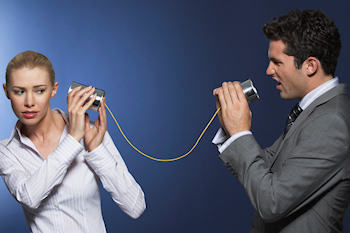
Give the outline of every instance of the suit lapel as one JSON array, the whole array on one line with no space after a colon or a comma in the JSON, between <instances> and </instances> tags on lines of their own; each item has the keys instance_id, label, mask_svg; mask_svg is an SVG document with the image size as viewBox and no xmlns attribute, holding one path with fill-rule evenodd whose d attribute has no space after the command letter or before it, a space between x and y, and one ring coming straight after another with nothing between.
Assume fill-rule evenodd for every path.
<instances>
[{"instance_id":1,"label":"suit lapel","mask_svg":"<svg viewBox=\"0 0 350 233\"><path fill-rule=\"evenodd\" d=\"M280 146L279 146L273 159L271 167L272 167L278 157L280 152L283 147L285 140L286 140L290 137L292 137L295 130L300 127L301 123L305 121L307 119L317 106L321 105L327 102L331 99L339 95L343 94L347 95L347 85L345 84L339 84L339 85L335 87L323 94L312 102L306 109L301 112L301 113L295 121L283 140L281 142Z\"/></svg>"}]
</instances>

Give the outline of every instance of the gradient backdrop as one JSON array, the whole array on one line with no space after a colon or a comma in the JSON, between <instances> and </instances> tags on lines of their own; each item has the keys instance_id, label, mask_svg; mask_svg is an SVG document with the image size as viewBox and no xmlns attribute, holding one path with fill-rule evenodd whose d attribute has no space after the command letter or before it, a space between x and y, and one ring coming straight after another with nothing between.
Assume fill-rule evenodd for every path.
<instances>
[{"instance_id":1,"label":"gradient backdrop","mask_svg":"<svg viewBox=\"0 0 350 233\"><path fill-rule=\"evenodd\" d=\"M262 24L293 9L321 9L335 21L340 31L343 47L336 72L341 82L350 83L349 71L350 35L350 3L346 1L336 1L320 0L316 1L238 0L127 0L75 1L0 0L0 71L2 75L1 83L5 82L5 70L8 63L16 54L28 50L36 51L45 55L52 61L59 84L59 92L50 105L66 110L66 94L72 80L106 90L107 103L112 110L130 141L143 151L155 157L170 158L184 154L191 148L215 111L215 99L212 95L212 90L224 81L252 79L262 99L250 105L253 115L252 130L258 142L264 147L271 145L283 131L286 118L295 101L281 100L275 87L276 82L266 75L268 41L262 32ZM147 211L136 221L125 215L111 199L109 194L101 188L103 214L108 232L166 232L172 233L195 232L249 232L254 211L241 186L220 161L216 147L210 143L220 124L216 118L192 154L180 161L164 163L152 161L135 152L122 137L116 125L108 113L108 129L131 172L146 193ZM0 232L29 232L21 207L9 193L4 183L0 180ZM0 139L8 138L17 120L5 95L0 93ZM350 210L345 219L346 232L350 232ZM90 117L95 120L97 115L89 110Z\"/></svg>"}]
</instances>

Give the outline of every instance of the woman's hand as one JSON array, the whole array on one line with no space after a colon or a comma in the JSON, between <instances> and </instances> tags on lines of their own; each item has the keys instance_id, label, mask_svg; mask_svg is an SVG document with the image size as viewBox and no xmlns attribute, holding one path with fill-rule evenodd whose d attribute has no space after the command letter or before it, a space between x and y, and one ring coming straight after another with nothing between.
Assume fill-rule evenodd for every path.
<instances>
[{"instance_id":1,"label":"woman's hand","mask_svg":"<svg viewBox=\"0 0 350 233\"><path fill-rule=\"evenodd\" d=\"M69 125L69 134L73 137L79 142L84 136L86 131L85 116L86 111L92 104L96 100L95 88L89 87L83 89L82 90L80 86L75 88L68 94L67 101L68 105ZM87 101L91 96L93 97L88 101Z\"/></svg>"},{"instance_id":2,"label":"woman's hand","mask_svg":"<svg viewBox=\"0 0 350 233\"><path fill-rule=\"evenodd\" d=\"M105 103L105 98L102 99L99 111L98 109L99 115L97 120L96 120L93 128L90 128L90 120L88 114L85 114L85 129L86 129L84 138L85 144L88 150L91 151L97 148L102 142L102 141L107 129L107 122L106 111L104 103Z\"/></svg>"}]
</instances>

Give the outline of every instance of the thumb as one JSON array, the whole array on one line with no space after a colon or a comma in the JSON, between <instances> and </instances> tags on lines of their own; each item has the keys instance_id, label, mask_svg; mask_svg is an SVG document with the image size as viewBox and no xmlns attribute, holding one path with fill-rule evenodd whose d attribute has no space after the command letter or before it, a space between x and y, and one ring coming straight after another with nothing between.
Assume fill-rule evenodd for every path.
<instances>
[{"instance_id":1,"label":"thumb","mask_svg":"<svg viewBox=\"0 0 350 233\"><path fill-rule=\"evenodd\" d=\"M90 129L90 121L89 116L86 112L85 115L85 128L86 130Z\"/></svg>"}]
</instances>

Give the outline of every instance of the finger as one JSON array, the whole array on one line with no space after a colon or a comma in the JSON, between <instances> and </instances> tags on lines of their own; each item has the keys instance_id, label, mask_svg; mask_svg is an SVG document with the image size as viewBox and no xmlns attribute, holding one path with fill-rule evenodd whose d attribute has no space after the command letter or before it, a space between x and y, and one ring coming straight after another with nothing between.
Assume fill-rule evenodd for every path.
<instances>
[{"instance_id":1,"label":"finger","mask_svg":"<svg viewBox=\"0 0 350 233\"><path fill-rule=\"evenodd\" d=\"M220 105L222 109L226 109L227 107L226 101L225 100L223 87L222 89L218 90L218 96L217 94L219 105Z\"/></svg>"},{"instance_id":2,"label":"finger","mask_svg":"<svg viewBox=\"0 0 350 233\"><path fill-rule=\"evenodd\" d=\"M216 99L216 104L217 110L220 106L221 107L219 99L219 97L217 94Z\"/></svg>"},{"instance_id":3,"label":"finger","mask_svg":"<svg viewBox=\"0 0 350 233\"><path fill-rule=\"evenodd\" d=\"M105 97L104 97L101 102L100 112L99 113L101 117L100 116L101 120L101 124L106 127L107 121L107 117L105 103Z\"/></svg>"},{"instance_id":4,"label":"finger","mask_svg":"<svg viewBox=\"0 0 350 233\"><path fill-rule=\"evenodd\" d=\"M94 88L90 86L90 87L85 88L78 93L74 98L74 100L78 101L76 103L79 107L83 106L87 101L88 103L89 98L92 96L95 91L95 89Z\"/></svg>"},{"instance_id":5,"label":"finger","mask_svg":"<svg viewBox=\"0 0 350 233\"><path fill-rule=\"evenodd\" d=\"M72 97L81 90L82 86L80 86L73 88L68 94L68 96Z\"/></svg>"},{"instance_id":6,"label":"finger","mask_svg":"<svg viewBox=\"0 0 350 233\"><path fill-rule=\"evenodd\" d=\"M231 82L228 86L229 91L231 99L233 104L238 102L236 101L240 101L239 100L235 86L236 85L234 84L238 82L233 82L232 84Z\"/></svg>"},{"instance_id":7,"label":"finger","mask_svg":"<svg viewBox=\"0 0 350 233\"><path fill-rule=\"evenodd\" d=\"M215 88L213 91L213 95L216 96L218 95L220 89L221 91L222 87L218 87L220 88Z\"/></svg>"},{"instance_id":8,"label":"finger","mask_svg":"<svg viewBox=\"0 0 350 233\"><path fill-rule=\"evenodd\" d=\"M104 96L101 101L100 108L105 111L105 102L106 98Z\"/></svg>"},{"instance_id":9,"label":"finger","mask_svg":"<svg viewBox=\"0 0 350 233\"><path fill-rule=\"evenodd\" d=\"M84 112L86 112L91 106L96 99L97 95L96 93L92 95L92 98L91 95L87 97L90 98L88 102L87 100L86 102L87 98L80 106L82 105L81 110ZM90 94L90 93L91 92L87 93ZM84 98L85 100L85 95ZM79 103L80 105L80 102Z\"/></svg>"},{"instance_id":10,"label":"finger","mask_svg":"<svg viewBox=\"0 0 350 233\"><path fill-rule=\"evenodd\" d=\"M80 99L80 98L83 94L89 90L89 88L84 88L80 86L77 86L79 87L73 89L69 94L69 95L72 99L73 101L74 97L76 99ZM75 90L76 89L78 90Z\"/></svg>"},{"instance_id":11,"label":"finger","mask_svg":"<svg viewBox=\"0 0 350 233\"><path fill-rule=\"evenodd\" d=\"M91 105L91 99L93 99L94 95L94 88L90 87L89 88L85 88L74 97L72 103L73 106L76 107L77 110L82 110L85 112ZM90 90L85 90L85 89L89 89ZM86 106L86 105L88 105L87 109Z\"/></svg>"},{"instance_id":12,"label":"finger","mask_svg":"<svg viewBox=\"0 0 350 233\"><path fill-rule=\"evenodd\" d=\"M240 102L247 102L246 97L241 86L239 82L235 82L234 85L238 98Z\"/></svg>"},{"instance_id":13,"label":"finger","mask_svg":"<svg viewBox=\"0 0 350 233\"><path fill-rule=\"evenodd\" d=\"M85 113L85 128L86 130L90 129L90 121L88 113Z\"/></svg>"},{"instance_id":14,"label":"finger","mask_svg":"<svg viewBox=\"0 0 350 233\"><path fill-rule=\"evenodd\" d=\"M101 107L98 109L99 115L95 123L95 127L98 129L98 133L102 133L104 135L105 131L106 133L107 127L106 113L105 110L103 100L101 102Z\"/></svg>"},{"instance_id":15,"label":"finger","mask_svg":"<svg viewBox=\"0 0 350 233\"><path fill-rule=\"evenodd\" d=\"M90 93L88 92L92 90L92 87L90 86L77 91L78 92L73 93L73 96L70 103L70 108L71 110L75 108L78 110L83 106L87 99L91 95L87 95Z\"/></svg>"},{"instance_id":16,"label":"finger","mask_svg":"<svg viewBox=\"0 0 350 233\"><path fill-rule=\"evenodd\" d=\"M71 104L72 100L76 93L80 91L81 87L82 86L79 86L73 89L72 90L72 91L68 93L67 98L67 103L68 105Z\"/></svg>"},{"instance_id":17,"label":"finger","mask_svg":"<svg viewBox=\"0 0 350 233\"><path fill-rule=\"evenodd\" d=\"M94 124L94 127L97 129L99 129L100 123L100 115L96 120Z\"/></svg>"},{"instance_id":18,"label":"finger","mask_svg":"<svg viewBox=\"0 0 350 233\"><path fill-rule=\"evenodd\" d=\"M219 96L217 96L216 99L216 109L219 109L221 107L219 99ZM219 116L220 123L222 123L222 112L221 109L218 113L218 118Z\"/></svg>"},{"instance_id":19,"label":"finger","mask_svg":"<svg viewBox=\"0 0 350 233\"><path fill-rule=\"evenodd\" d=\"M223 93L224 97L227 107L228 107L232 106L233 102L231 91L230 89L232 89L232 83L230 82L224 82L222 87L223 89Z\"/></svg>"}]
</instances>

